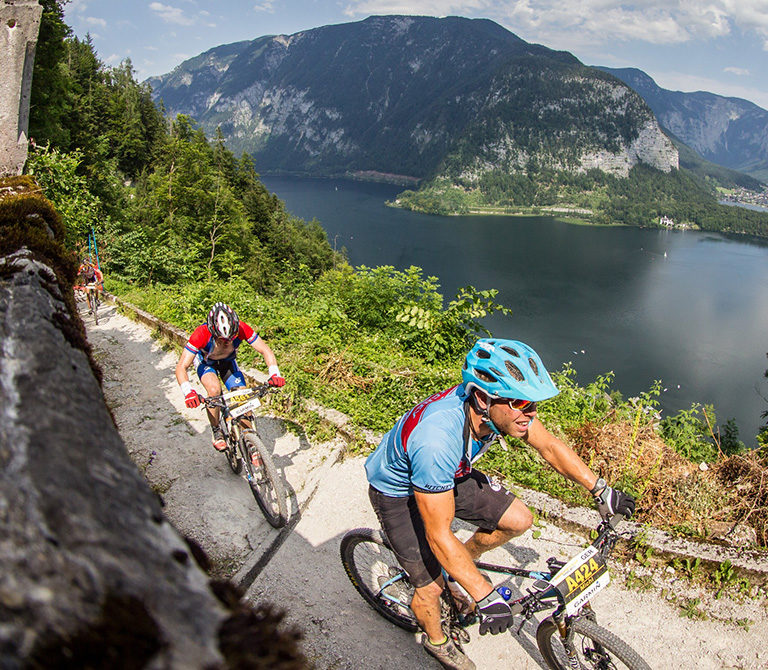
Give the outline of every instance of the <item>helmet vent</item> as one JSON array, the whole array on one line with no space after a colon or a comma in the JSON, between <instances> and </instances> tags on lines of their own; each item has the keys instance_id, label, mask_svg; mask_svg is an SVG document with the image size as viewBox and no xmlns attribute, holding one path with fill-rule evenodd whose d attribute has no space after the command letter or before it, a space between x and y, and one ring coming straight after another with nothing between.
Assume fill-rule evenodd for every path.
<instances>
[{"instance_id":1,"label":"helmet vent","mask_svg":"<svg viewBox=\"0 0 768 670\"><path fill-rule=\"evenodd\" d=\"M488 383L494 383L499 380L487 372L483 370L477 369L476 372L476 376L482 381Z\"/></svg>"},{"instance_id":2,"label":"helmet vent","mask_svg":"<svg viewBox=\"0 0 768 670\"><path fill-rule=\"evenodd\" d=\"M524 381L524 376L518 367L509 361L505 361L506 367L509 373L516 381L520 382Z\"/></svg>"},{"instance_id":3,"label":"helmet vent","mask_svg":"<svg viewBox=\"0 0 768 670\"><path fill-rule=\"evenodd\" d=\"M518 351L511 347L507 346L501 346L500 348L508 354L517 358L520 358L520 353L519 355Z\"/></svg>"},{"instance_id":4,"label":"helmet vent","mask_svg":"<svg viewBox=\"0 0 768 670\"><path fill-rule=\"evenodd\" d=\"M531 358L530 359L529 357L528 362L535 375L539 376L539 372L538 367L535 361Z\"/></svg>"},{"instance_id":5,"label":"helmet vent","mask_svg":"<svg viewBox=\"0 0 768 670\"><path fill-rule=\"evenodd\" d=\"M487 351L483 349L479 349L477 352L477 357L480 358L485 359L489 359L492 355Z\"/></svg>"}]
</instances>

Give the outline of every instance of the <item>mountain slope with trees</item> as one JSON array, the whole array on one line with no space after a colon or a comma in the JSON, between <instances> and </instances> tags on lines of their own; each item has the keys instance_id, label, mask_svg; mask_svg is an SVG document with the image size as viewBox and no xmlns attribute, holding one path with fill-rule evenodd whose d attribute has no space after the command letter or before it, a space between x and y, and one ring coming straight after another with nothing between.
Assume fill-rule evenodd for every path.
<instances>
[{"instance_id":1,"label":"mountain slope with trees","mask_svg":"<svg viewBox=\"0 0 768 670\"><path fill-rule=\"evenodd\" d=\"M229 147L249 152L261 170L326 175L373 171L423 178L432 176L448 159L453 169L482 170L487 163L520 167L532 161L558 169L577 170L595 166L622 174L641 161L664 171L677 167L677 151L659 129L652 114L640 97L618 80L581 64L573 55L526 42L490 20L453 17L375 16L359 22L322 27L286 36L265 37L213 49L182 64L169 74L149 80L154 95L172 115L183 113L195 117L209 133L220 127Z\"/></svg>"}]
</instances>

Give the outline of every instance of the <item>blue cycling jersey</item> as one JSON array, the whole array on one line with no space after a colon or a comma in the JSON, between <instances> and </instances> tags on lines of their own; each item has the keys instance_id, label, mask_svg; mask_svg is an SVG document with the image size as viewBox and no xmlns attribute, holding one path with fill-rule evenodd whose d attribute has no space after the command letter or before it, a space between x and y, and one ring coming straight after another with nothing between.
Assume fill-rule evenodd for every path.
<instances>
[{"instance_id":1,"label":"blue cycling jersey","mask_svg":"<svg viewBox=\"0 0 768 670\"><path fill-rule=\"evenodd\" d=\"M465 445L465 415L464 404L466 397L463 385L458 385L427 398L401 417L393 428L385 435L377 448L366 460L365 467L369 483L377 490L387 495L401 497L412 495L415 490L426 492L441 492L453 489L454 480L471 472L471 463L481 456L493 440L494 434L483 440L469 439L469 455Z\"/></svg>"}]
</instances>

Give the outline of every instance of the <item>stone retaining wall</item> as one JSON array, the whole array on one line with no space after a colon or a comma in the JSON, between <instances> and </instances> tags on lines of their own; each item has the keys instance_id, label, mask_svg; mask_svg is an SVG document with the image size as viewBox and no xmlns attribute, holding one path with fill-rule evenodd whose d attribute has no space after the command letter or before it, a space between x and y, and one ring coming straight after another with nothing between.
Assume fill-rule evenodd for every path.
<instances>
[{"instance_id":1,"label":"stone retaining wall","mask_svg":"<svg viewBox=\"0 0 768 670\"><path fill-rule=\"evenodd\" d=\"M182 538L164 517L161 499L153 492L129 456L102 396L99 378L73 298L76 259L63 245L65 231L57 214L29 177L0 180L0 475L0 668L113 668L304 668L293 632L277 629L282 616L266 605L252 609L242 603L233 585L211 581L201 565L207 561L202 550Z\"/></svg>"},{"instance_id":2,"label":"stone retaining wall","mask_svg":"<svg viewBox=\"0 0 768 670\"><path fill-rule=\"evenodd\" d=\"M0 0L0 61L2 65L2 75L0 79L0 176L20 175L27 158L29 109L34 59L42 9L36 0Z\"/></svg>"}]
</instances>

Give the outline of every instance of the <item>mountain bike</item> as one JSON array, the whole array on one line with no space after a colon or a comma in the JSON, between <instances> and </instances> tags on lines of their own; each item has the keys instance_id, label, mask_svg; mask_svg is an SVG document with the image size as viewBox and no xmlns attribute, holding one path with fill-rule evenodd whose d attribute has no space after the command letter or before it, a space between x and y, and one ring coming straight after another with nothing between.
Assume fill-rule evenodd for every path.
<instances>
[{"instance_id":1,"label":"mountain bike","mask_svg":"<svg viewBox=\"0 0 768 670\"><path fill-rule=\"evenodd\" d=\"M492 564L480 561L476 562L478 569L487 573L533 580L525 595L509 603L513 612L522 618L517 634L537 612L554 609L553 613L539 624L536 633L537 645L547 665L554 670L571 670L589 668L608 670L623 668L630 670L650 670L648 664L626 643L612 633L598 625L596 615L588 601L608 585L610 578L606 561L619 536L616 527L624 517L617 515L597 526L597 536L591 545L567 562L552 558L547 559L547 571L537 571ZM410 632L418 631L419 626L409 606L414 590L405 571L400 567L383 531L359 527L345 534L341 542L341 560L352 584L369 605L387 620ZM440 599L443 630L459 648L471 640L467 628L478 618L461 614L447 584Z\"/></svg>"},{"instance_id":2,"label":"mountain bike","mask_svg":"<svg viewBox=\"0 0 768 670\"><path fill-rule=\"evenodd\" d=\"M79 301L81 297L86 301L88 308L88 312L94 316L95 325L98 325L98 310L99 302L96 296L96 290L98 287L96 283L90 283L83 285L75 285L74 288L76 301Z\"/></svg>"},{"instance_id":3,"label":"mountain bike","mask_svg":"<svg viewBox=\"0 0 768 670\"><path fill-rule=\"evenodd\" d=\"M93 316L95 325L98 325L98 310L99 302L97 296L97 283L89 283L84 286L84 288L86 295L89 311Z\"/></svg>"},{"instance_id":4,"label":"mountain bike","mask_svg":"<svg viewBox=\"0 0 768 670\"><path fill-rule=\"evenodd\" d=\"M252 388L239 388L216 396L202 397L205 407L220 409L220 426L224 434L227 446L224 451L231 469L235 474L239 474L244 470L251 491L258 505L269 524L276 528L283 527L288 521L288 504L284 485L270 454L254 429L255 423L253 413L261 404L260 398L275 388L266 383Z\"/></svg>"}]
</instances>

